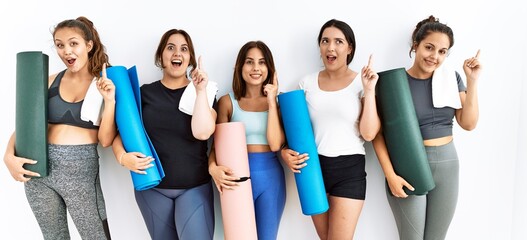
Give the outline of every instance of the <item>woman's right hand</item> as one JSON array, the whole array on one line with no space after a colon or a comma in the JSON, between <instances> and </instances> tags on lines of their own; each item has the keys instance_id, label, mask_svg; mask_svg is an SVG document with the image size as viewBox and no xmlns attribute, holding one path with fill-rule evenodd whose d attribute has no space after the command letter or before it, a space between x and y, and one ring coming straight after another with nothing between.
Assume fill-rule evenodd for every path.
<instances>
[{"instance_id":1,"label":"woman's right hand","mask_svg":"<svg viewBox=\"0 0 527 240\"><path fill-rule=\"evenodd\" d=\"M390 177L387 177L387 179L388 185L393 196L399 198L404 198L408 197L408 196L404 190L403 187L405 187L412 191L414 191L415 190L412 185L411 185L404 179L398 175L394 174Z\"/></svg>"},{"instance_id":2,"label":"woman's right hand","mask_svg":"<svg viewBox=\"0 0 527 240\"><path fill-rule=\"evenodd\" d=\"M214 164L214 165L209 166L209 173L212 177L217 188L220 194L223 193L223 189L233 190L235 187L239 185L239 184L235 181L240 179L239 177L235 177L233 171L229 168L225 166L219 166Z\"/></svg>"},{"instance_id":3,"label":"woman's right hand","mask_svg":"<svg viewBox=\"0 0 527 240\"><path fill-rule=\"evenodd\" d=\"M154 158L150 156L146 156L143 154L139 152L127 152L122 155L120 161L119 161L121 165L136 173L141 174L147 174L145 170L149 168L154 166L155 165L151 163L155 160Z\"/></svg>"},{"instance_id":4,"label":"woman's right hand","mask_svg":"<svg viewBox=\"0 0 527 240\"><path fill-rule=\"evenodd\" d=\"M25 177L28 176L40 177L40 174L35 172L30 171L23 168L24 163L25 164L35 164L38 162L37 161L25 158L14 156L16 155L12 155L8 156L4 156L4 162L6 165L11 175L16 181L25 182L29 181L31 178Z\"/></svg>"},{"instance_id":5,"label":"woman's right hand","mask_svg":"<svg viewBox=\"0 0 527 240\"><path fill-rule=\"evenodd\" d=\"M292 172L296 173L300 173L301 172L300 168L301 169L308 165L307 164L306 162L309 158L308 154L306 153L300 154L297 152L291 149L287 148L283 148L280 152L282 158Z\"/></svg>"}]
</instances>

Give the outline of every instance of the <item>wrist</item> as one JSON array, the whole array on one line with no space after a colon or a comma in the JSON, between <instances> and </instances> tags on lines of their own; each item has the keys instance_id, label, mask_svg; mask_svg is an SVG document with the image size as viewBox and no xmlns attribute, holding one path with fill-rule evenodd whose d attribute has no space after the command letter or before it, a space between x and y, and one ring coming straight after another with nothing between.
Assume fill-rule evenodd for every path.
<instances>
[{"instance_id":1,"label":"wrist","mask_svg":"<svg viewBox=\"0 0 527 240\"><path fill-rule=\"evenodd\" d=\"M123 152L120 156L118 160L120 165L123 166L124 166L122 162L123 160L123 158L126 153L126 152L127 151Z\"/></svg>"}]
</instances>

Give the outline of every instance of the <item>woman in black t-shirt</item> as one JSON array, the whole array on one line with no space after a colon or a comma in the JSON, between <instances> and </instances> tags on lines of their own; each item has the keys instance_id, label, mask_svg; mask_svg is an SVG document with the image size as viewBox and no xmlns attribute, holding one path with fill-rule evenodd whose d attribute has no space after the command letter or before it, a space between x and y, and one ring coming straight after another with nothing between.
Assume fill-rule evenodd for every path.
<instances>
[{"instance_id":1,"label":"woman in black t-shirt","mask_svg":"<svg viewBox=\"0 0 527 240\"><path fill-rule=\"evenodd\" d=\"M144 126L156 150L166 175L158 186L147 190L135 191L136 200L140 209L152 239L212 239L214 232L214 211L212 187L208 170L207 141L215 129L216 112L215 110L216 100L210 108L208 99L216 96L207 96L208 77L201 67L201 57L197 65L193 45L190 37L184 30L172 29L163 34L156 52L155 59L155 64L163 70L163 79L141 86L142 115ZM120 164L133 171L140 174L146 174L144 170L152 166L153 158L137 152L125 152L120 136L117 136L113 144L114 153ZM183 93L190 83L195 88L196 98L193 113L189 115L179 110L179 104ZM190 76L186 75L188 67L192 68Z\"/></svg>"}]
</instances>

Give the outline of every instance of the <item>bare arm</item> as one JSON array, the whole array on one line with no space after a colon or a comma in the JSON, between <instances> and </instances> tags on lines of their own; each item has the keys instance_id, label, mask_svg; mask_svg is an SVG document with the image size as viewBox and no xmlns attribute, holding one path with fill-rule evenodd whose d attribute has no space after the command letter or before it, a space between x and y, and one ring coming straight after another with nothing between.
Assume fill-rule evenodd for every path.
<instances>
[{"instance_id":1,"label":"bare arm","mask_svg":"<svg viewBox=\"0 0 527 240\"><path fill-rule=\"evenodd\" d=\"M264 86L264 92L267 96L268 108L267 131L267 138L270 149L274 152L279 151L281 147L285 141L285 135L283 129L281 125L277 100L278 84L278 80L275 72L275 74L273 78L273 82Z\"/></svg>"},{"instance_id":2,"label":"bare arm","mask_svg":"<svg viewBox=\"0 0 527 240\"><path fill-rule=\"evenodd\" d=\"M375 87L379 78L377 73L373 70L371 66L371 61L372 57L371 54L367 66L363 67L361 73L361 78L363 86L364 96L361 100L362 108L359 124L359 130L361 135L365 141L372 141L375 137L379 131L381 126L379 117L377 111L375 95Z\"/></svg>"},{"instance_id":3,"label":"bare arm","mask_svg":"<svg viewBox=\"0 0 527 240\"><path fill-rule=\"evenodd\" d=\"M213 133L215 129L216 114L215 110L209 107L208 101L208 97L215 97L213 96L207 96L206 87L208 83L208 77L206 73L202 70L202 65L201 58L200 56L198 62L198 66L192 73L192 84L194 84L196 91L196 97L191 123L191 127L193 135L196 139L203 140L207 140Z\"/></svg>"},{"instance_id":4,"label":"bare arm","mask_svg":"<svg viewBox=\"0 0 527 240\"><path fill-rule=\"evenodd\" d=\"M482 68L478 58L480 52L478 49L476 56L465 60L463 67L464 71L466 75L467 83L467 88L466 93L460 91L460 99L462 104L462 108L456 110L456 119L458 123L463 129L468 130L472 130L476 127L479 117L479 109L477 91L477 85L480 72Z\"/></svg>"}]
</instances>

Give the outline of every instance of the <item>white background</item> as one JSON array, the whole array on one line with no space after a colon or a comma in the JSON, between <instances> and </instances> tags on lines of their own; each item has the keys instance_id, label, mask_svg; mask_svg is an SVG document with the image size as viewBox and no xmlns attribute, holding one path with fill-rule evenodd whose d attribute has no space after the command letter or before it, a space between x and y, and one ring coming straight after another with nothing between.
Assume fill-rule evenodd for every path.
<instances>
[{"instance_id":1,"label":"white background","mask_svg":"<svg viewBox=\"0 0 527 240\"><path fill-rule=\"evenodd\" d=\"M321 25L331 18L342 20L351 25L356 34L357 50L351 68L357 71L366 63L370 53L374 55L374 68L378 71L410 66L412 60L408 56L410 34L418 21L432 14L454 29L455 44L447 61L462 73L461 62L481 49L481 61L484 67L479 86L480 120L476 130L467 133L456 125L454 129L455 140L460 159L460 193L456 212L447 239L527 239L527 167L526 158L527 114L526 55L527 31L525 18L527 9L519 6L520 1L424 1L420 0L400 1L295 1L287 2L275 0L253 1L57 1L20 0L0 2L0 66L2 74L0 146L5 146L14 128L15 100L15 69L16 52L33 50L42 51L50 56L50 73L56 73L64 68L53 47L51 31L58 22L83 15L92 20L99 31L113 65L137 66L140 82L145 83L160 79L162 73L154 66L154 53L162 33L171 28L185 29L192 37L198 55L202 55L204 66L211 80L219 82L219 96L230 90L235 57L240 47L249 40L264 40L272 50L277 68L281 91L293 90L302 76L322 68L316 38ZM113 239L150 239L135 201L129 172L117 164L110 148L100 150L101 179ZM366 143L368 180L367 197L355 235L356 239L398 239L395 224L385 196L383 175L370 143ZM26 200L22 184L13 180L3 165L0 169L0 239L42 239L40 230ZM302 215L293 175L286 170L287 201L279 232L279 239L316 239L316 233L309 217ZM216 239L223 239L222 223L216 194ZM70 228L73 239L80 239L71 221Z\"/></svg>"}]
</instances>

